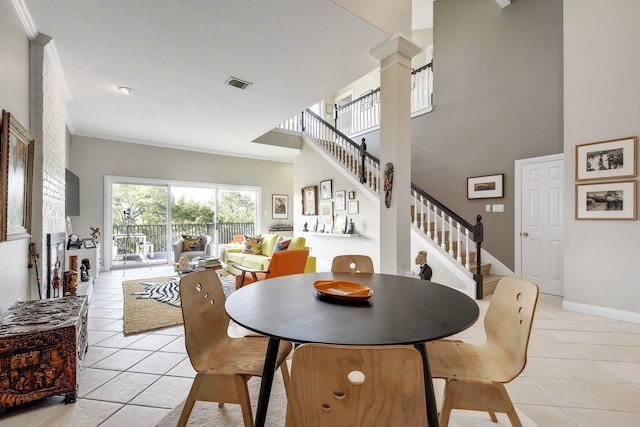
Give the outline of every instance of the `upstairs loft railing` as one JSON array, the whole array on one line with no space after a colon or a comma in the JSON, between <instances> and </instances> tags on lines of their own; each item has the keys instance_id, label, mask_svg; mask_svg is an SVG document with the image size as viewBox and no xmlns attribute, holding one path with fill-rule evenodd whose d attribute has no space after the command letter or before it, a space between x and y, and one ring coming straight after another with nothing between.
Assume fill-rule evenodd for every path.
<instances>
[{"instance_id":1,"label":"upstairs loft railing","mask_svg":"<svg viewBox=\"0 0 640 427\"><path fill-rule=\"evenodd\" d=\"M380 125L380 87L366 93L355 100L341 106L335 106L334 112L335 128L346 135L352 136L367 131ZM411 109L412 115L416 115L432 107L433 93L433 62L431 62L413 71L411 75Z\"/></svg>"},{"instance_id":2,"label":"upstairs loft railing","mask_svg":"<svg viewBox=\"0 0 640 427\"><path fill-rule=\"evenodd\" d=\"M411 222L437 245L441 247L452 259L470 271L476 284L476 298L483 299L483 276L481 270L481 247L483 239L483 227L480 214L476 217L476 224L471 224L412 182L410 191L413 199L411 209ZM279 126L285 129L302 132L334 159L339 164L358 179L361 184L380 196L380 160L367 152L364 137L361 146L310 110L307 110Z\"/></svg>"}]
</instances>

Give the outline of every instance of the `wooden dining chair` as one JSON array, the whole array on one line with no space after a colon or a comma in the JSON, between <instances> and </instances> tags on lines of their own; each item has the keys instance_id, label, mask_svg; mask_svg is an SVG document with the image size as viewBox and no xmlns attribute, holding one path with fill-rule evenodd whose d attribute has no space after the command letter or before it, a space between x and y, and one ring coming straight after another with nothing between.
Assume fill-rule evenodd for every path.
<instances>
[{"instance_id":1,"label":"wooden dining chair","mask_svg":"<svg viewBox=\"0 0 640 427\"><path fill-rule=\"evenodd\" d=\"M374 268L373 263L370 257L365 255L341 255L333 258L331 268L331 272L358 273L374 273Z\"/></svg>"},{"instance_id":2,"label":"wooden dining chair","mask_svg":"<svg viewBox=\"0 0 640 427\"><path fill-rule=\"evenodd\" d=\"M423 426L427 425L423 363L419 352L413 346L344 346L313 344L303 344L294 351L287 406L286 427L311 426Z\"/></svg>"},{"instance_id":3,"label":"wooden dining chair","mask_svg":"<svg viewBox=\"0 0 640 427\"><path fill-rule=\"evenodd\" d=\"M294 274L304 273L307 260L309 253L309 249L301 249L297 250L287 250L273 253L267 270L259 270L253 269L237 264L231 265L242 272L236 276L236 289L254 282L280 276L284 276Z\"/></svg>"},{"instance_id":4,"label":"wooden dining chair","mask_svg":"<svg viewBox=\"0 0 640 427\"><path fill-rule=\"evenodd\" d=\"M204 270L185 275L180 281L179 288L185 332L185 343L190 361L197 373L195 377L178 422L178 426L185 426L196 401L219 402L219 406L228 403L240 403L245 427L253 426L253 418L247 386L247 381L253 376L262 376L268 338L255 336L240 338L229 338L227 331L230 320L224 308L226 300L219 277L214 270ZM276 367L280 367L286 389L289 381L288 369L285 360L292 348L292 344L282 341L279 346Z\"/></svg>"},{"instance_id":5,"label":"wooden dining chair","mask_svg":"<svg viewBox=\"0 0 640 427\"><path fill-rule=\"evenodd\" d=\"M452 409L487 411L493 421L497 421L495 412L506 413L513 427L522 425L504 385L517 377L523 370L526 364L528 344L539 291L537 284L514 277L504 277L499 282L492 297L484 319L486 338L485 344L478 346L454 340L441 340L427 343L427 353L433 378L444 378L446 382L440 418L440 426L447 427Z\"/></svg>"}]
</instances>

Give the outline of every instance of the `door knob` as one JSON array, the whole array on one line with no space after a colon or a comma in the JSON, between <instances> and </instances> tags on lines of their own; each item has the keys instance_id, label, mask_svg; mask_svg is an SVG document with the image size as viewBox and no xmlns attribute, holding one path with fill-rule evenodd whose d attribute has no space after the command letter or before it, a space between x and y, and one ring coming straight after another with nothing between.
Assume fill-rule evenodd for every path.
<instances>
[{"instance_id":1,"label":"door knob","mask_svg":"<svg viewBox=\"0 0 640 427\"><path fill-rule=\"evenodd\" d=\"M528 237L528 232L525 232L521 233L521 236L526 237Z\"/></svg>"}]
</instances>

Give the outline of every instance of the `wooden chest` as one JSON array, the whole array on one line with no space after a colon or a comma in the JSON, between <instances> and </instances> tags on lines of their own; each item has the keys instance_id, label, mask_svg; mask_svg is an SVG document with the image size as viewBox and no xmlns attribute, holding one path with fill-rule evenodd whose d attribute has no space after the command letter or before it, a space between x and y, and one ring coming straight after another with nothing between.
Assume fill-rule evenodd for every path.
<instances>
[{"instance_id":1,"label":"wooden chest","mask_svg":"<svg viewBox=\"0 0 640 427\"><path fill-rule=\"evenodd\" d=\"M0 410L45 397L65 394L65 403L75 402L77 392L79 366L87 347L87 321L88 301L86 296L68 296L63 298L18 302L6 311L0 320Z\"/></svg>"}]
</instances>

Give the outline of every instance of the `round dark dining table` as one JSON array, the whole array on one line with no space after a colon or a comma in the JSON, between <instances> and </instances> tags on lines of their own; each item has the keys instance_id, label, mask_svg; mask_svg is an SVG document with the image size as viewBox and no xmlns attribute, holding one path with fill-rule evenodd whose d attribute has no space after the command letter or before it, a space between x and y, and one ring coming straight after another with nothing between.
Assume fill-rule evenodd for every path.
<instances>
[{"instance_id":1,"label":"round dark dining table","mask_svg":"<svg viewBox=\"0 0 640 427\"><path fill-rule=\"evenodd\" d=\"M425 381L427 419L430 426L438 426L437 410L425 342L450 336L466 329L474 324L479 315L478 305L473 299L455 289L428 281L403 276L384 274L357 274L324 272L283 276L257 282L233 292L227 299L225 307L230 318L243 327L269 337L268 345L256 416L256 426L264 426L273 378L279 342L283 340L299 343L314 343L344 345L414 345L422 355ZM363 301L335 300L320 294L312 285L319 280L330 280L354 282L371 287L374 295Z\"/></svg>"}]
</instances>

